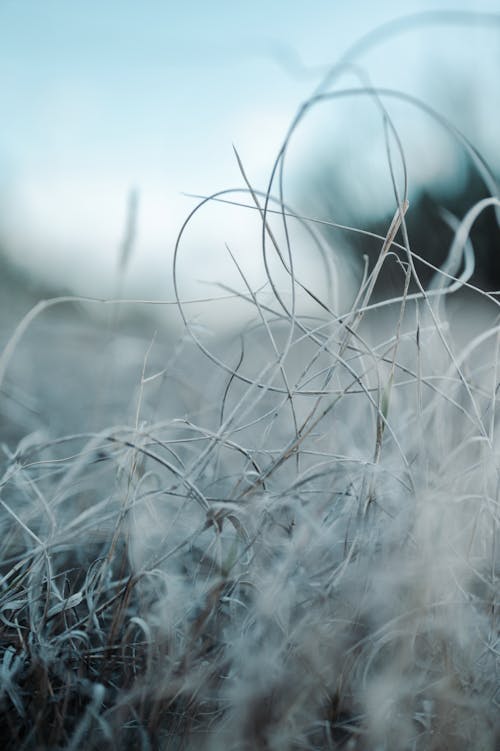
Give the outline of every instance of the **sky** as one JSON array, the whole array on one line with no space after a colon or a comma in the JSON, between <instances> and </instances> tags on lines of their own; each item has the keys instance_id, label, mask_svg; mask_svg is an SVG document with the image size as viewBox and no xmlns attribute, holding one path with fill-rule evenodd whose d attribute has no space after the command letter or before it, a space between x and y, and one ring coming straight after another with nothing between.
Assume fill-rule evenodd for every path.
<instances>
[{"instance_id":1,"label":"sky","mask_svg":"<svg viewBox=\"0 0 500 751\"><path fill-rule=\"evenodd\" d=\"M13 258L41 278L85 295L112 296L117 290L117 260L125 229L128 196L134 188L139 194L136 243L122 292L131 296L171 297L171 257L178 230L194 203L185 193L205 195L244 183L233 150L235 145L254 187L265 189L273 160L298 106L312 93L328 69L363 35L385 22L418 12L446 10L500 12L498 0L471 2L416 1L340 2L321 0L234 2L113 1L1 0L0 9L0 246ZM451 118L480 147L495 168L500 169L497 129L499 105L500 23L490 18L474 24L416 24L362 52L355 60L373 85L396 88L421 97ZM360 223L369 212L390 210L394 201L386 173L378 186L379 171L387 173L379 122L365 96L364 101L332 103L307 118L291 141L287 188L292 199L313 196L314 173L321 164L335 171L335 180L344 180L347 198L363 208ZM220 252L228 238L248 259L258 238L254 217L227 207L207 207L198 214L186 235L185 289L194 295L198 278L214 279L219 272ZM412 107L394 102L394 117L406 140L413 188L453 178L455 147L449 137ZM358 73L343 77L342 86L359 86Z\"/></svg>"}]
</instances>

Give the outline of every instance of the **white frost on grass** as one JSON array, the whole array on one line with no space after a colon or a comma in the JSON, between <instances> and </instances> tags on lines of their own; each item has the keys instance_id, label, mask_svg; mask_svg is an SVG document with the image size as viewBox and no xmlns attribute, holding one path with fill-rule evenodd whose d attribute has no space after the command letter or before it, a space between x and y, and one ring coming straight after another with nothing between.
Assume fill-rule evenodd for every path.
<instances>
[{"instance_id":1,"label":"white frost on grass","mask_svg":"<svg viewBox=\"0 0 500 751\"><path fill-rule=\"evenodd\" d=\"M353 289L311 234L311 257L321 270L325 288L317 291L294 260L292 223L305 229L311 222L264 211L266 197L253 191L241 164L247 200L262 223L264 243L259 249L266 286L260 288L232 247L226 259L240 288L230 291L254 316L230 335L210 336L181 294L178 276L184 245L177 245L173 285L184 332L176 342L172 334L127 338L118 312L106 326L69 324L51 316L59 303L40 304L20 322L0 357L3 386L18 385L20 395L38 390L27 437L12 405L6 414L0 496L1 732L12 748L94 748L331 749L417 751L498 747L500 640L498 619L499 471L498 395L500 340L496 296L473 288L471 228L477 214L499 208L496 195L476 204L457 224L452 256L462 263L437 269L429 291L421 287L416 269L418 258L405 231L406 185L393 182L396 208L393 222L379 242L380 258ZM382 265L396 261L401 273L401 296L379 301L373 295ZM398 140L387 111L382 107L391 169ZM339 306L338 289L351 304ZM52 344L42 358L40 341Z\"/></svg>"}]
</instances>

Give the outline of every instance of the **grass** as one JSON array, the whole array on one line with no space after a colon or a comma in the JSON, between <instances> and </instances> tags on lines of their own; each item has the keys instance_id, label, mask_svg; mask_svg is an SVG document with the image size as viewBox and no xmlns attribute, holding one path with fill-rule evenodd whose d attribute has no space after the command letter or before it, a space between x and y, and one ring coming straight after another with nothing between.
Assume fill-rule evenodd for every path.
<instances>
[{"instance_id":1,"label":"grass","mask_svg":"<svg viewBox=\"0 0 500 751\"><path fill-rule=\"evenodd\" d=\"M43 318L70 298L41 302L18 323L0 358L0 371L7 394L45 331L55 331L60 352L41 398L52 388L61 400L69 431L35 417L25 435L10 412L11 432L6 433L0 479L0 735L5 749L426 749L491 749L500 744L500 709L498 395L500 338L497 295L473 287L474 251L470 237L475 219L500 207L496 193L477 202L454 225L454 240L446 263L439 269L412 247L406 228L407 186L394 178L396 162L404 167L404 154L381 92L365 88L359 93L375 98L386 133L388 166L393 177L395 213L384 235L371 238L380 247L377 260L360 278L347 306L339 310L336 289L345 284L314 220L296 215L284 202L284 162L291 136L303 115L330 95L325 88L301 108L278 157L267 194L254 190L238 157L245 192L210 197L247 204L261 226L265 288L254 289L234 248L227 251L241 286L222 290L253 312L236 334L219 339L200 333L181 294L179 275L185 226L176 245L173 271L176 301L185 329L174 347L158 338L144 345L134 367L124 361L132 345L116 335L114 365L109 341L95 337L78 358L78 328L59 342L59 318L43 329ZM307 232L328 285L322 297L296 273L293 239L295 227ZM380 271L391 262L400 273L400 292L389 299L373 297ZM449 128L474 158L490 189L495 182L483 160L455 128ZM463 336L463 322L481 307L487 310L474 335ZM71 417L75 397L67 383L77 378L78 398L87 398ZM425 289L417 270L423 265L433 273ZM67 343L71 342L78 367L67 365ZM118 392L122 406L112 411L107 400Z\"/></svg>"}]
</instances>

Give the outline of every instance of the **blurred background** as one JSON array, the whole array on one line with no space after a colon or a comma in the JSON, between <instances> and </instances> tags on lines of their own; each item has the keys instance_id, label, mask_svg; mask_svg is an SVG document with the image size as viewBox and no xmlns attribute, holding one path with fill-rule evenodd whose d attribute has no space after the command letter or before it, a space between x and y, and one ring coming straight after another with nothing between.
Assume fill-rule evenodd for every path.
<instances>
[{"instance_id":1,"label":"blurred background","mask_svg":"<svg viewBox=\"0 0 500 751\"><path fill-rule=\"evenodd\" d=\"M3 271L2 316L21 312L33 297L65 291L83 295L172 299L171 256L181 224L196 202L187 193L203 195L244 185L233 150L236 146L252 186L265 191L273 161L300 103L313 93L330 67L352 49L352 67L344 70L333 86L338 90L370 85L402 91L419 98L445 116L471 140L498 175L500 168L498 116L500 109L500 17L483 16L499 10L498 0L461 1L423 0L336 3L325 0L254 3L214 2L120 1L2 0L0 9L0 245ZM395 206L380 111L372 95L341 96L308 112L290 141L285 174L285 197L292 207L311 216L385 233ZM446 226L436 207L447 206L461 216L484 192L484 184L454 134L413 103L388 96L382 100L399 132L408 166L411 209L408 219L418 245L441 258L449 241L436 236ZM198 213L184 236L179 270L182 295L207 296L226 273L235 282L237 275L225 249L225 242L244 260L251 283L260 281L259 225L255 212L211 204ZM486 287L500 285L500 268L488 217L482 229L480 280ZM354 274L362 254L373 252L363 240L323 231L328 243L343 255ZM378 26L419 12L427 15L397 23L362 47L351 45ZM309 253L299 238L297 252L307 274ZM398 185L403 185L400 163L396 157Z\"/></svg>"}]
</instances>

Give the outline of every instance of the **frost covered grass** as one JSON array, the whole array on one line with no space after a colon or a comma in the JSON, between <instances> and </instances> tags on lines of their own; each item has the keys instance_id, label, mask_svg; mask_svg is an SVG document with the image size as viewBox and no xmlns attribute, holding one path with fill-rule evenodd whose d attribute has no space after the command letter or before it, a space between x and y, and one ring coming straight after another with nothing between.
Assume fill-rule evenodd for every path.
<instances>
[{"instance_id":1,"label":"frost covered grass","mask_svg":"<svg viewBox=\"0 0 500 751\"><path fill-rule=\"evenodd\" d=\"M55 319L50 325L75 348L71 377L90 402L74 414L81 430L35 430L13 442L14 423L4 441L0 487L0 735L5 749L382 749L386 750L497 749L500 742L499 531L499 415L500 331L497 296L470 285L475 262L470 230L480 213L500 209L489 167L454 127L449 130L467 150L491 193L453 223L454 237L445 265L434 269L406 233L407 185L393 177L395 213L385 235L371 238L379 249L378 261L363 274L342 310L336 304L345 279L313 220L295 215L283 200L284 160L293 131L307 111L329 96L326 88L302 107L279 155L267 194L254 191L239 161L246 192L210 197L248 204L262 228L261 253L267 276L265 287L254 289L234 249L227 249L242 286L222 291L252 312L236 334L210 338L192 320L178 280L184 229L180 233L174 261L175 302L185 329L175 345L153 339L136 361L136 391L122 389L121 420L111 423L103 394L117 393L112 372L132 369L118 348L114 366L109 341L98 367ZM40 322L63 300L40 304L19 323L0 356L0 372L8 392L32 347L40 346ZM305 230L328 292L321 297L294 270L293 227ZM364 87L359 93L375 98L386 130L388 163L392 176L405 159L381 93ZM401 293L389 299L373 298L378 276L386 263L395 263L401 274ZM69 416L75 395L63 387L64 368L52 367L51 382ZM482 305L486 312L471 335L463 336L462 325ZM425 290L417 270L425 264L434 273Z\"/></svg>"}]
</instances>

